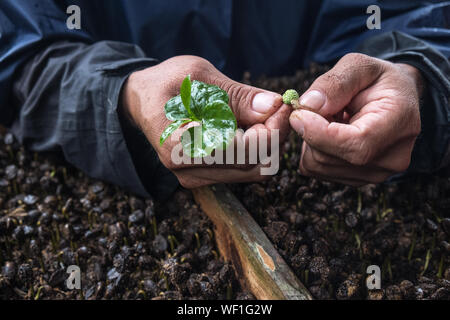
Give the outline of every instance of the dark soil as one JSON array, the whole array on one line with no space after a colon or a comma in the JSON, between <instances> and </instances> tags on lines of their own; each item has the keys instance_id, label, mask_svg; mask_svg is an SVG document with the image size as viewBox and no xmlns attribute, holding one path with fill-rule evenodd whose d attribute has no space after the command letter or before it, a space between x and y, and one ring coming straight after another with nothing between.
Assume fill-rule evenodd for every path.
<instances>
[{"instance_id":1,"label":"dark soil","mask_svg":"<svg viewBox=\"0 0 450 320\"><path fill-rule=\"evenodd\" d=\"M34 154L22 149L9 133L1 133L0 139L0 299L178 299L253 298L240 289L229 264L223 263L215 248L211 223L195 204L189 192L180 190L169 201L162 203L136 198L113 186L91 179L50 155ZM450 179L440 177L422 177L402 183L354 188L303 177L297 173L301 142L293 132L285 143L278 175L263 183L230 186L262 227L287 262L316 298L325 299L450 299ZM262 78L253 82L245 75L245 82L282 93L286 88L306 89L315 78L328 69L313 65L309 71L298 71L295 76L274 79ZM379 265L382 272L382 290L368 291L365 284L366 266ZM81 266L82 290L68 290L64 282L67 278L66 267L73 264Z\"/></svg>"},{"instance_id":2,"label":"dark soil","mask_svg":"<svg viewBox=\"0 0 450 320\"><path fill-rule=\"evenodd\" d=\"M325 299L450 299L450 178L425 176L394 184L370 185L360 188L355 188L301 176L297 171L302 140L293 132L284 144L279 174L264 183L230 186L261 226L289 265L316 298ZM246 82L281 93L290 88L295 88L302 92L327 68L313 65L309 71L300 71L294 76L275 79L262 78L251 83L248 74L245 78ZM381 269L381 290L366 290L366 268L370 265L378 265Z\"/></svg>"},{"instance_id":3,"label":"dark soil","mask_svg":"<svg viewBox=\"0 0 450 320\"><path fill-rule=\"evenodd\" d=\"M241 292L230 265L222 261L215 247L211 223L195 204L189 191L179 190L167 203L159 203L134 197L115 187L89 178L51 156L27 152L16 142L10 133L2 133L0 140L0 299L220 299L253 298L250 294ZM70 276L65 272L69 265L78 265L81 270L82 290L69 290L64 281Z\"/></svg>"}]
</instances>

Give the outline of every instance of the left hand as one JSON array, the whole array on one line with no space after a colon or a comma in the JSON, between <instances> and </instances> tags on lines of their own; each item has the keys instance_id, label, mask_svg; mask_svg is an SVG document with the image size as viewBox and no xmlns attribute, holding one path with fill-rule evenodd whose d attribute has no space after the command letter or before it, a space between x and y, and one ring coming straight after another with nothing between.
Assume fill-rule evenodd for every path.
<instances>
[{"instance_id":1,"label":"left hand","mask_svg":"<svg viewBox=\"0 0 450 320\"><path fill-rule=\"evenodd\" d=\"M304 139L299 169L301 174L305 175L356 186L372 183L380 183L396 173L405 171L409 166L415 141L421 130L419 107L419 99L423 90L423 80L418 70L406 64L397 64L356 53L352 53L345 56L328 72L317 79L299 100L301 104L315 111L297 110L290 115L290 124Z\"/></svg>"}]
</instances>

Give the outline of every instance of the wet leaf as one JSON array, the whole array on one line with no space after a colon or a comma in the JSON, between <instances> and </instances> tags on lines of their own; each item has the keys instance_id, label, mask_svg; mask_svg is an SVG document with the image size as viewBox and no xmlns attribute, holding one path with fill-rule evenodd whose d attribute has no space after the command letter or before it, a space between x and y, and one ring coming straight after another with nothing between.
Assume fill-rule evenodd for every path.
<instances>
[{"instance_id":1,"label":"wet leaf","mask_svg":"<svg viewBox=\"0 0 450 320\"><path fill-rule=\"evenodd\" d=\"M182 83L179 96L170 99L166 104L165 109L166 117L174 122L165 129L160 138L160 144L163 144L166 139L178 128L182 125L194 121L200 125L189 128L182 136L181 140L184 152L193 157L201 157L208 156L214 149L219 148L225 149L233 138L237 127L236 119L230 107L228 106L229 98L225 91L216 86L197 81L191 82L188 75Z\"/></svg>"}]
</instances>

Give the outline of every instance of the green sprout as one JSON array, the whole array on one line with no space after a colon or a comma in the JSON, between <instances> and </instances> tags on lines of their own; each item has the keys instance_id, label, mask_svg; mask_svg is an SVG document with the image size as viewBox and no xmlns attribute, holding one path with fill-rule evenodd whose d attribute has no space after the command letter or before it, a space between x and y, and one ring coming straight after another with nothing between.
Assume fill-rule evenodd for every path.
<instances>
[{"instance_id":1,"label":"green sprout","mask_svg":"<svg viewBox=\"0 0 450 320\"><path fill-rule=\"evenodd\" d=\"M293 89L288 89L283 95L282 97L285 104L292 104L292 100L297 100L299 99L299 95L297 91Z\"/></svg>"},{"instance_id":2,"label":"green sprout","mask_svg":"<svg viewBox=\"0 0 450 320\"><path fill-rule=\"evenodd\" d=\"M189 74L182 82L179 95L172 98L165 104L165 114L167 119L173 121L162 133L160 139L161 146L169 136L179 128L192 122L199 124L199 125L192 127L182 134L181 140L183 151L191 157L204 157L210 155L212 151L218 148L226 149L228 145L234 137L237 127L236 119L230 107L228 106L229 100L228 94L223 90L216 86L207 84L196 80L191 81Z\"/></svg>"}]
</instances>

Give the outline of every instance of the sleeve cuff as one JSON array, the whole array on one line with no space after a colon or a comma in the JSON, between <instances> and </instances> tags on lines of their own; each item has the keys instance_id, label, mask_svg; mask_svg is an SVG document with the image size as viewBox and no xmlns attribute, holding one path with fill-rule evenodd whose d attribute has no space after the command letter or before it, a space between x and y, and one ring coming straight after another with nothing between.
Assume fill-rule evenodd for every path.
<instances>
[{"instance_id":1,"label":"sleeve cuff","mask_svg":"<svg viewBox=\"0 0 450 320\"><path fill-rule=\"evenodd\" d=\"M115 62L108 65L102 66L101 70L105 76L103 84L103 92L106 114L106 138L108 158L111 166L117 177L115 180L118 184L142 197L147 197L151 195L156 198L163 199L167 198L178 186L178 182L175 176L167 169L162 164L153 148L141 131L131 124L127 117L122 113L120 102L121 90L129 75L133 72L156 64L156 60L150 59L132 59L125 61Z\"/></svg>"}]
</instances>

